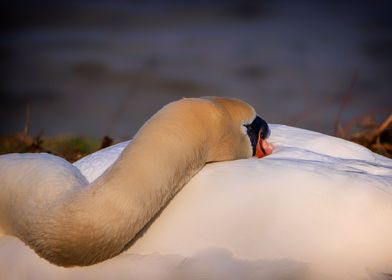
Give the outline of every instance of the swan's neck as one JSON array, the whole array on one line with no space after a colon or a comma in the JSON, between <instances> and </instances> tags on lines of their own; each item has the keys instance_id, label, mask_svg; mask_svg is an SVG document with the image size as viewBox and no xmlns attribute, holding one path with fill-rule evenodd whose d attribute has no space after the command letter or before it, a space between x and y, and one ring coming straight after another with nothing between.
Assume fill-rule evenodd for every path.
<instances>
[{"instance_id":1,"label":"swan's neck","mask_svg":"<svg viewBox=\"0 0 392 280\"><path fill-rule=\"evenodd\" d=\"M89 193L94 193L91 197L91 216L98 210L97 202L101 203L105 212L110 209L103 220L102 215L95 223L100 224L100 228L104 228L114 223L116 228L110 228L107 234L112 235L116 230L119 235L126 233L124 237L128 243L151 219L184 185L196 172L202 168L207 160L207 146L201 139L191 147L189 143L195 142L196 138L184 140L184 136L162 134L161 138L152 141L143 137L137 137L129 147L125 149L118 161L110 168L106 174L93 183Z\"/></svg>"},{"instance_id":2,"label":"swan's neck","mask_svg":"<svg viewBox=\"0 0 392 280\"><path fill-rule=\"evenodd\" d=\"M201 122L199 127L190 128L187 122L174 121L161 113L160 118L156 118L145 125L111 168L89 186L83 186L83 180L72 174L60 174L55 180L56 174L46 174L54 171L53 166L45 170L43 164L38 165L38 170L33 166L28 166L30 174L35 178L33 182L26 177L23 182L19 181L10 187L20 188L21 183L27 186L12 198L17 200L16 204L7 206L9 219L8 231L20 238L42 256L50 261L60 265L88 265L104 260L120 253L134 238L137 234L196 172L203 167L208 157L207 139L211 134L206 123ZM45 190L63 190L57 192L55 197L45 198ZM32 205L32 195L40 205ZM18 208L24 208L17 213L10 213ZM19 171L22 166L17 164ZM173 122L175 126L168 125Z\"/></svg>"}]
</instances>

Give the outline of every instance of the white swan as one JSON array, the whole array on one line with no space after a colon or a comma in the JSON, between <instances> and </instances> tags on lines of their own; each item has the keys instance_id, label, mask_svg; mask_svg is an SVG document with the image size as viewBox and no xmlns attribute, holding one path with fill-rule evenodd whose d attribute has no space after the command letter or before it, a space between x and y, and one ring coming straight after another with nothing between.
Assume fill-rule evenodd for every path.
<instances>
[{"instance_id":1,"label":"white swan","mask_svg":"<svg viewBox=\"0 0 392 280\"><path fill-rule=\"evenodd\" d=\"M167 105L152 117L139 131L131 143L122 153L120 157L105 175L96 180L87 187L87 181L77 169L60 158L48 155L23 154L11 154L0 157L0 174L1 178L0 199L0 226L5 233L19 238L32 248L41 256L52 262L63 266L82 265L90 265L115 256L127 248L136 235L185 183L208 162L246 158L255 153L263 153L269 148L262 139L268 135L268 125L255 112L251 106L239 100L216 98L208 99L184 99Z\"/></svg>"},{"instance_id":2,"label":"white swan","mask_svg":"<svg viewBox=\"0 0 392 280\"><path fill-rule=\"evenodd\" d=\"M14 271L10 268L15 260L24 267L30 278L54 277L59 278L90 277L104 279L108 277L123 277L135 279L197 279L202 276L207 279L280 279L284 277L292 279L369 279L392 271L392 243L390 238L392 231L392 161L377 155L358 145L317 133L283 126L272 126L273 133L270 139L275 147L274 154L261 160L253 159L211 164L198 173L171 202L138 240L122 256L89 268L67 270L45 263L15 241L7 239L0 243L0 270L10 277L21 274L20 270ZM100 158L106 160L100 167L102 171L119 155L124 143L89 156L75 164L89 180L94 180L101 172L88 168ZM16 250L14 259L9 250Z\"/></svg>"}]
</instances>

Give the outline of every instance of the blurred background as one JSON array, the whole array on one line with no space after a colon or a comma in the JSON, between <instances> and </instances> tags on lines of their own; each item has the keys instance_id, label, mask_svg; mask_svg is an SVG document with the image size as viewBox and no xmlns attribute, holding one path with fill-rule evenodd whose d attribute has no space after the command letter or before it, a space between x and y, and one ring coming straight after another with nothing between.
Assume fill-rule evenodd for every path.
<instances>
[{"instance_id":1,"label":"blurred background","mask_svg":"<svg viewBox=\"0 0 392 280\"><path fill-rule=\"evenodd\" d=\"M184 97L214 95L240 98L252 104L263 118L272 123L280 123L310 129L329 134L336 134L337 118L342 125L361 120L380 122L392 112L392 17L389 1L361 1L203 0L122 0L104 1L100 0L32 1L2 1L0 12L0 117L1 121L0 134L10 134L23 131L27 124L30 135L41 133L47 136L62 134L72 134L99 138L108 135L116 140L129 139L148 118L166 103Z\"/></svg>"}]
</instances>

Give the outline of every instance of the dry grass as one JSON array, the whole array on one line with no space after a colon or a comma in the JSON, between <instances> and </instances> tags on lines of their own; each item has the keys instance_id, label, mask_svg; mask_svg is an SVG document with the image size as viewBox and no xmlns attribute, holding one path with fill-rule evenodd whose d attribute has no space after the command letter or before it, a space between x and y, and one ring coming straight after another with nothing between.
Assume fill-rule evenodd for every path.
<instances>
[{"instance_id":1,"label":"dry grass","mask_svg":"<svg viewBox=\"0 0 392 280\"><path fill-rule=\"evenodd\" d=\"M44 152L53 154L64 158L71 162L73 162L87 155L105 147L110 146L113 142L111 138L105 136L101 141L92 138L69 136L45 137L41 133L33 137L23 133L11 135L0 136L0 154L11 153L27 153L25 152L33 153Z\"/></svg>"},{"instance_id":2,"label":"dry grass","mask_svg":"<svg viewBox=\"0 0 392 280\"><path fill-rule=\"evenodd\" d=\"M113 139L107 136L104 136L101 141L92 138L69 136L45 137L43 135L43 131L34 136L30 135L29 130L31 110L29 104L26 105L25 118L23 131L24 132L10 135L4 135L0 136L0 154L11 153L37 153L41 152L50 153L62 157L71 162L76 161L81 158L100 149L107 147L113 144Z\"/></svg>"},{"instance_id":3,"label":"dry grass","mask_svg":"<svg viewBox=\"0 0 392 280\"><path fill-rule=\"evenodd\" d=\"M89 154L113 144L113 140L109 136L104 136L101 141L92 138L69 136L44 137L42 132L34 136L30 135L29 131L30 117L31 111L29 105L26 105L25 120L23 132L11 135L0 135L0 154L10 153L43 152L50 153L64 158L71 162L73 162ZM353 120L344 125L341 122L341 117L345 108L349 104L353 90L358 77L357 73L355 72L348 88L342 97L341 102L336 118L334 131L335 136L357 143L366 147L375 152L390 158L392 158L392 112L380 125L375 121L375 117L369 114Z\"/></svg>"},{"instance_id":4,"label":"dry grass","mask_svg":"<svg viewBox=\"0 0 392 280\"><path fill-rule=\"evenodd\" d=\"M349 105L353 92L354 87L358 79L358 72L356 70L346 91L342 96L341 101L336 118L334 132L335 136L357 143L364 146L377 153L387 157L392 158L392 113L380 124L377 123L374 115L367 114L352 120L345 125L342 125L341 118L345 108Z\"/></svg>"},{"instance_id":5,"label":"dry grass","mask_svg":"<svg viewBox=\"0 0 392 280\"><path fill-rule=\"evenodd\" d=\"M339 123L337 126L336 136L340 137L344 139L352 141L362 145L379 154L383 155L387 157L392 158L392 113L379 125L375 120L374 116L368 115L363 116L350 122L344 126Z\"/></svg>"}]
</instances>

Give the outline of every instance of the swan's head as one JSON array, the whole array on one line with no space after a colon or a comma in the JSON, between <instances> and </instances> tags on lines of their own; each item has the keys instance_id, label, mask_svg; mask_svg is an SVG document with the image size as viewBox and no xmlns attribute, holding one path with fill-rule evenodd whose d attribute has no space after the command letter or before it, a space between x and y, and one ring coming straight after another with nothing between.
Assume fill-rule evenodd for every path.
<instances>
[{"instance_id":1,"label":"swan's head","mask_svg":"<svg viewBox=\"0 0 392 280\"><path fill-rule=\"evenodd\" d=\"M207 98L214 103L220 112L221 121L216 129L221 131L219 142L219 147L218 151L223 160L229 159L246 158L253 156L260 158L272 153L272 148L266 140L269 136L271 132L267 122L257 115L253 107L243 101L235 99L214 97Z\"/></svg>"},{"instance_id":2,"label":"swan's head","mask_svg":"<svg viewBox=\"0 0 392 280\"><path fill-rule=\"evenodd\" d=\"M213 162L249 158L253 156L262 157L272 153L271 147L266 141L270 133L267 122L257 115L253 107L239 99L216 97L206 97L202 98L184 98L166 105L151 118L139 131L133 140L133 144L142 143L144 147L162 147L168 145L165 149L173 155L172 148L178 154L183 154L185 158L190 159L185 154L190 151L204 162ZM169 136L162 139L162 135Z\"/></svg>"},{"instance_id":3,"label":"swan's head","mask_svg":"<svg viewBox=\"0 0 392 280\"><path fill-rule=\"evenodd\" d=\"M246 132L251 142L252 148L252 155L261 158L272 153L272 148L266 140L269 136L271 132L269 127L266 121L261 118L260 116L256 115L255 119L249 124L244 124L245 129L246 127Z\"/></svg>"}]
</instances>

